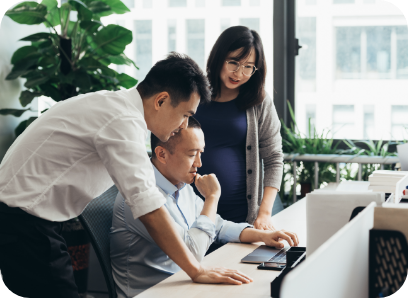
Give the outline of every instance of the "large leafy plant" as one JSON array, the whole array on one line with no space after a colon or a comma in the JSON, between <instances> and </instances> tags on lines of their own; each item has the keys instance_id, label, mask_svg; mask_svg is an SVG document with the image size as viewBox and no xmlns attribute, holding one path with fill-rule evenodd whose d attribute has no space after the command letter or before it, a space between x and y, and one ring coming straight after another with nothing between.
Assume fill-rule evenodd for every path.
<instances>
[{"instance_id":1,"label":"large leafy plant","mask_svg":"<svg viewBox=\"0 0 408 298\"><path fill-rule=\"evenodd\" d=\"M109 67L110 64L136 66L134 62L123 53L127 45L132 42L132 31L117 25L104 26L100 21L101 17L113 14L123 14L130 10L119 0L69 0L59 7L57 0L44 0L40 3L34 2L24 2L7 11L6 15L17 23L30 25L43 24L48 28L50 32L41 32L25 37L20 40L31 42L31 45L20 47L13 55L11 61L13 68L5 80L13 80L21 77L27 79L24 85L27 89L21 92L19 100L24 109L0 109L0 115L12 115L19 117L25 112L31 109L30 105L35 97L44 96L50 97L57 102L81 94L101 90L117 90L121 87L130 88L136 85L137 80L123 73L119 73ZM17 136L22 133L27 126L37 118L32 117L19 124L15 131Z\"/></svg>"}]
</instances>

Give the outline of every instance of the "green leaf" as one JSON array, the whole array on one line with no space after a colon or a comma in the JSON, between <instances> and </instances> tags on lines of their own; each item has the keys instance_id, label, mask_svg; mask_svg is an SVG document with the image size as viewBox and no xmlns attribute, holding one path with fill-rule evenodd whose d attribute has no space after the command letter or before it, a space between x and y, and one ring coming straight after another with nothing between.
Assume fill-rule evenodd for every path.
<instances>
[{"instance_id":1,"label":"green leaf","mask_svg":"<svg viewBox=\"0 0 408 298\"><path fill-rule=\"evenodd\" d=\"M90 10L94 13L99 14L105 12L112 11L110 6L105 3L101 1L93 1L88 4L89 11ZM112 13L113 12L109 13L112 14ZM104 16L106 16L105 14Z\"/></svg>"},{"instance_id":2,"label":"green leaf","mask_svg":"<svg viewBox=\"0 0 408 298\"><path fill-rule=\"evenodd\" d=\"M117 78L119 81L119 85L120 85L128 89L133 87L137 84L138 80L134 79L134 78L127 75L123 73L117 76Z\"/></svg>"},{"instance_id":3,"label":"green leaf","mask_svg":"<svg viewBox=\"0 0 408 298\"><path fill-rule=\"evenodd\" d=\"M132 32L129 30L120 26L111 24L106 27L102 29L96 34L95 41L98 46L104 51L109 54L114 55L118 55L123 52L127 45L131 43L133 38L132 36Z\"/></svg>"},{"instance_id":4,"label":"green leaf","mask_svg":"<svg viewBox=\"0 0 408 298\"><path fill-rule=\"evenodd\" d=\"M11 59L11 63L14 64L15 64L20 61L25 60L30 60L34 59L38 60L41 56L41 54L39 53L37 48L32 46L26 46L22 47L17 50L14 53Z\"/></svg>"},{"instance_id":5,"label":"green leaf","mask_svg":"<svg viewBox=\"0 0 408 298\"><path fill-rule=\"evenodd\" d=\"M43 0L41 3L41 4L46 6L48 11L48 12L45 18L49 21L44 23L46 27L50 27L50 25L54 27L60 25L60 17L59 13L58 2L55 0Z\"/></svg>"},{"instance_id":6,"label":"green leaf","mask_svg":"<svg viewBox=\"0 0 408 298\"><path fill-rule=\"evenodd\" d=\"M93 13L92 11L88 9L84 3L78 0L69 0L68 2L78 13L78 20L85 21L89 21L92 19Z\"/></svg>"},{"instance_id":7,"label":"green leaf","mask_svg":"<svg viewBox=\"0 0 408 298\"><path fill-rule=\"evenodd\" d=\"M61 93L60 92L56 87L51 84L43 84L39 86L42 91L44 91L45 96L46 96L50 97L57 102L61 101L62 99Z\"/></svg>"},{"instance_id":8,"label":"green leaf","mask_svg":"<svg viewBox=\"0 0 408 298\"><path fill-rule=\"evenodd\" d=\"M100 62L91 57L85 57L79 61L78 65L82 67L87 69L94 70L99 68L103 66Z\"/></svg>"},{"instance_id":9,"label":"green leaf","mask_svg":"<svg viewBox=\"0 0 408 298\"><path fill-rule=\"evenodd\" d=\"M49 80L49 77L45 76L46 77L39 76L41 77L35 77L27 79L26 83L23 85L27 88L32 88L37 86L43 84Z\"/></svg>"},{"instance_id":10,"label":"green leaf","mask_svg":"<svg viewBox=\"0 0 408 298\"><path fill-rule=\"evenodd\" d=\"M12 115L16 117L19 117L27 111L31 109L0 109L0 115Z\"/></svg>"},{"instance_id":11,"label":"green leaf","mask_svg":"<svg viewBox=\"0 0 408 298\"><path fill-rule=\"evenodd\" d=\"M89 76L85 70L80 69L74 72L71 72L68 76L72 78L72 85L81 89L88 90L91 88L91 80Z\"/></svg>"},{"instance_id":12,"label":"green leaf","mask_svg":"<svg viewBox=\"0 0 408 298\"><path fill-rule=\"evenodd\" d=\"M45 5L39 4L35 2L24 2L19 4L10 10L7 11L6 14L8 16L14 21L20 24L25 24L29 25L36 24L41 24L45 19L47 12L47 8Z\"/></svg>"},{"instance_id":13,"label":"green leaf","mask_svg":"<svg viewBox=\"0 0 408 298\"><path fill-rule=\"evenodd\" d=\"M44 0L40 3L45 6L46 6L48 11L56 7L58 7L58 1L56 0Z\"/></svg>"},{"instance_id":14,"label":"green leaf","mask_svg":"<svg viewBox=\"0 0 408 298\"><path fill-rule=\"evenodd\" d=\"M27 90L26 90L21 92L19 100L22 106L24 107L31 103L34 98L39 96L42 94L38 92L35 93Z\"/></svg>"},{"instance_id":15,"label":"green leaf","mask_svg":"<svg viewBox=\"0 0 408 298\"><path fill-rule=\"evenodd\" d=\"M43 56L40 60L38 64L38 66L40 66L44 68L48 68L58 63L58 61L55 56Z\"/></svg>"},{"instance_id":16,"label":"green leaf","mask_svg":"<svg viewBox=\"0 0 408 298\"><path fill-rule=\"evenodd\" d=\"M83 21L80 23L80 27L88 32L88 34L91 34L97 31L100 26L102 26L102 23L99 21Z\"/></svg>"},{"instance_id":17,"label":"green leaf","mask_svg":"<svg viewBox=\"0 0 408 298\"><path fill-rule=\"evenodd\" d=\"M101 2L103 2L107 4L111 9L114 13L119 14L123 14L131 11L130 10L121 0L101 0ZM99 14L102 16L107 16L103 13Z\"/></svg>"},{"instance_id":18,"label":"green leaf","mask_svg":"<svg viewBox=\"0 0 408 298\"><path fill-rule=\"evenodd\" d=\"M124 54L122 52L122 54L114 56L109 56L108 59L109 59L111 63L118 65L128 65L126 66L134 65L134 67L138 69L134 61L129 58Z\"/></svg>"},{"instance_id":19,"label":"green leaf","mask_svg":"<svg viewBox=\"0 0 408 298\"><path fill-rule=\"evenodd\" d=\"M33 34L25 37L19 40L22 41L39 41L46 40L51 38L55 38L58 36L55 34L43 32L41 32L39 33Z\"/></svg>"},{"instance_id":20,"label":"green leaf","mask_svg":"<svg viewBox=\"0 0 408 298\"><path fill-rule=\"evenodd\" d=\"M31 117L28 119L23 121L16 127L15 131L16 137L17 137L24 132L24 131L31 123L35 121L38 117Z\"/></svg>"}]
</instances>

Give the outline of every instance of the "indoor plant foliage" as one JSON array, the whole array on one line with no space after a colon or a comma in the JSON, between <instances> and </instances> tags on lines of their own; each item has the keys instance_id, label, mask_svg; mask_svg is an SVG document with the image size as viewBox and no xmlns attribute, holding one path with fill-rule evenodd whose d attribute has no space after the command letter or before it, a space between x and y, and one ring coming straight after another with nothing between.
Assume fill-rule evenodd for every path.
<instances>
[{"instance_id":1,"label":"indoor plant foliage","mask_svg":"<svg viewBox=\"0 0 408 298\"><path fill-rule=\"evenodd\" d=\"M57 0L43 0L40 4L36 2L24 2L7 11L6 15L19 24L43 24L49 28L49 32L41 32L26 37L20 40L32 42L30 46L24 46L15 51L11 60L13 67L5 80L13 80L21 77L27 79L24 85L27 89L22 91L19 99L21 104L26 109L0 109L0 115L13 115L17 117L21 116L25 111L30 110L29 106L35 97L44 96L50 97L57 102L77 95L100 90L117 90L121 87L130 88L136 85L137 80L123 73L120 74L108 67L111 63L119 65L137 65L123 53L127 45L132 42L132 31L117 25L104 26L100 21L101 17L113 14L123 14L130 10L119 0L82 0L70 0L58 7ZM16 130L16 137L37 117L32 117L20 123Z\"/></svg>"}]
</instances>

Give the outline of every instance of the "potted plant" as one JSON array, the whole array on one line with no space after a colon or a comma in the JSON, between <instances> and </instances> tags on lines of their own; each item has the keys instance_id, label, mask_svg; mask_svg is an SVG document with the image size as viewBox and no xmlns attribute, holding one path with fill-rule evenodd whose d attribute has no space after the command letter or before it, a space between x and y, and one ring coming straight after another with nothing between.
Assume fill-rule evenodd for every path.
<instances>
[{"instance_id":1,"label":"potted plant","mask_svg":"<svg viewBox=\"0 0 408 298\"><path fill-rule=\"evenodd\" d=\"M58 102L77 95L100 90L117 90L121 87L130 88L136 85L137 80L124 73L119 73L108 67L112 64L136 66L134 62L123 53L126 47L133 39L131 31L118 25L102 25L101 18L115 13L122 14L131 11L119 0L102 0L98 1L90 0L69 0L59 7L57 0L43 0L40 4L32 1L22 2L6 12L6 16L18 23L28 25L43 24L48 28L48 32L41 32L25 37L20 40L31 42L31 45L24 46L15 51L11 60L13 67L5 80L13 80L20 77L27 79L24 85L27 89L21 92L19 100L24 109L0 109L0 115L12 115L19 117L25 112L32 109L31 104L34 98L41 96L47 96ZM20 123L15 130L16 136L22 133L28 125L38 117L32 117Z\"/></svg>"},{"instance_id":2,"label":"potted plant","mask_svg":"<svg viewBox=\"0 0 408 298\"><path fill-rule=\"evenodd\" d=\"M30 42L31 45L20 47L13 55L11 61L13 67L5 80L13 80L20 77L26 79L25 85L26 89L21 92L19 100L24 109L0 109L0 115L12 115L19 117L25 112L32 109L31 105L34 98L41 96L49 97L58 102L80 94L102 90L117 90L121 87L130 88L136 85L137 80L124 73L119 73L108 67L112 64L136 66L134 62L124 54L125 47L132 42L132 31L117 25L102 25L101 18L115 13L120 15L130 10L119 0L69 0L60 6L56 0L43 0L40 4L36 2L22 2L6 12L6 16L18 23L28 25L43 24L48 28L48 32L40 32L26 37L20 40ZM66 240L68 252L70 253L74 271L74 276L81 296L86 298L87 282L87 275L89 260L89 241L83 228L78 220L75 218L64 223L63 234ZM21 133L38 117L32 117L21 122L15 130L16 137Z\"/></svg>"}]
</instances>

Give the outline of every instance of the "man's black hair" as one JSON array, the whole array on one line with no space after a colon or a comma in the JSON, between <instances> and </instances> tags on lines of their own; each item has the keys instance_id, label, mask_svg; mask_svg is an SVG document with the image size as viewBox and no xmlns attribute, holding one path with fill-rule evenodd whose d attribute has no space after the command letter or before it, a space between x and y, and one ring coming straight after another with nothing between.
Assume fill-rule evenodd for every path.
<instances>
[{"instance_id":1,"label":"man's black hair","mask_svg":"<svg viewBox=\"0 0 408 298\"><path fill-rule=\"evenodd\" d=\"M175 145L179 142L180 138L180 133L176 133L174 136L170 137L170 138L167 142L163 142L158 139L154 134L151 134L151 142L152 158L156 158L155 149L158 145L159 146L166 148L172 154L174 154ZM189 117L188 125L187 129L192 128L201 129L201 126L197 119L193 117Z\"/></svg>"},{"instance_id":2,"label":"man's black hair","mask_svg":"<svg viewBox=\"0 0 408 298\"><path fill-rule=\"evenodd\" d=\"M181 102L189 101L192 94L197 92L200 97L200 103L210 102L211 99L209 83L207 78L196 62L186 55L172 52L164 59L157 62L150 70L143 81L136 87L142 98L149 98L152 96L161 92L168 92L171 99L171 103L175 108Z\"/></svg>"}]
</instances>

